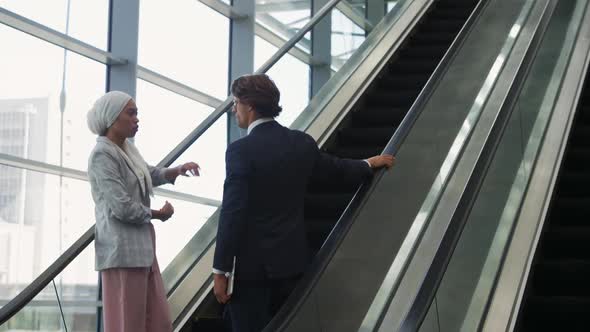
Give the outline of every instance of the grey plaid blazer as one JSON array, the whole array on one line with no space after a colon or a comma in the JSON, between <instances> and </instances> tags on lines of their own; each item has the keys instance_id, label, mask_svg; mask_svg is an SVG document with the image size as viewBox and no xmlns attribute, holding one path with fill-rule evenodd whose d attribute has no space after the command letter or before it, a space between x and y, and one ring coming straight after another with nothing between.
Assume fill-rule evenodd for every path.
<instances>
[{"instance_id":1,"label":"grey plaid blazer","mask_svg":"<svg viewBox=\"0 0 590 332\"><path fill-rule=\"evenodd\" d=\"M141 193L139 180L116 149L116 145L104 136L98 136L97 143L89 158L88 172L95 209L96 224L95 231L95 270L101 270L118 267L148 267L152 265L155 255L150 232L151 220L150 197ZM168 182L164 175L165 169L148 166L154 187Z\"/></svg>"}]
</instances>

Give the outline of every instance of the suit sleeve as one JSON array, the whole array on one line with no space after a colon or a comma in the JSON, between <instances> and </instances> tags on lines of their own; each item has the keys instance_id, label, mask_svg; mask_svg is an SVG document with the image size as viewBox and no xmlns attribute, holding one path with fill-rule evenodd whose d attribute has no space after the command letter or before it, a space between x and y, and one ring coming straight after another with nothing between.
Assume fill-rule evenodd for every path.
<instances>
[{"instance_id":1,"label":"suit sleeve","mask_svg":"<svg viewBox=\"0 0 590 332\"><path fill-rule=\"evenodd\" d=\"M373 171L366 160L358 160L339 158L320 151L315 141L309 136L307 136L309 143L313 145L314 153L316 155L316 159L313 174L313 178L333 178L335 177L349 181L357 182L361 182L373 175Z\"/></svg>"},{"instance_id":2,"label":"suit sleeve","mask_svg":"<svg viewBox=\"0 0 590 332\"><path fill-rule=\"evenodd\" d=\"M224 185L224 190L219 222L214 259L213 268L222 271L231 271L233 264L233 257L237 255L237 250L241 235L245 233L248 202L248 163L245 152L237 145L230 145L226 153L226 177Z\"/></svg>"}]
</instances>

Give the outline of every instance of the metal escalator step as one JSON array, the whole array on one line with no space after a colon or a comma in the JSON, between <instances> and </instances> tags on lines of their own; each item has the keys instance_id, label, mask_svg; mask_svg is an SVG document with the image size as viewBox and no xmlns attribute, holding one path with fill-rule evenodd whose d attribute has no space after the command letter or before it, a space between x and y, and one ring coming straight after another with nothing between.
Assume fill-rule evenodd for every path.
<instances>
[{"instance_id":1,"label":"metal escalator step","mask_svg":"<svg viewBox=\"0 0 590 332\"><path fill-rule=\"evenodd\" d=\"M541 250L542 260L569 259L575 259L590 260L590 224L587 226L560 226L550 227L544 235Z\"/></svg>"},{"instance_id":2,"label":"metal escalator step","mask_svg":"<svg viewBox=\"0 0 590 332\"><path fill-rule=\"evenodd\" d=\"M360 128L352 127L340 129L338 133L338 140L339 144L351 146L358 145L380 145L385 146L394 133L397 127L393 126L388 126L386 127L366 127Z\"/></svg>"},{"instance_id":3,"label":"metal escalator step","mask_svg":"<svg viewBox=\"0 0 590 332\"><path fill-rule=\"evenodd\" d=\"M534 266L534 271L532 275L532 291L534 295L549 296L590 296L590 283L587 281L590 280L590 260L577 260L559 259L561 260L542 261Z\"/></svg>"},{"instance_id":4,"label":"metal escalator step","mask_svg":"<svg viewBox=\"0 0 590 332\"><path fill-rule=\"evenodd\" d=\"M565 158L565 162L564 167L566 171L582 171L586 172L590 171L590 147L579 147L575 145L568 149Z\"/></svg>"},{"instance_id":5,"label":"metal escalator step","mask_svg":"<svg viewBox=\"0 0 590 332\"><path fill-rule=\"evenodd\" d=\"M438 64L438 59L401 59L394 62L388 69L390 73L396 73L397 75L408 74L412 75L426 73L431 73L435 69Z\"/></svg>"},{"instance_id":6,"label":"metal escalator step","mask_svg":"<svg viewBox=\"0 0 590 332\"><path fill-rule=\"evenodd\" d=\"M411 90L405 89L406 90L401 90L383 87L383 88L376 89L366 94L363 99L367 105L385 106L388 105L407 106L411 106L421 90L415 89Z\"/></svg>"},{"instance_id":7,"label":"metal escalator step","mask_svg":"<svg viewBox=\"0 0 590 332\"><path fill-rule=\"evenodd\" d=\"M588 148L586 153L590 154L590 125L581 125L574 127L574 129L570 138L570 145L574 148Z\"/></svg>"},{"instance_id":8,"label":"metal escalator step","mask_svg":"<svg viewBox=\"0 0 590 332\"><path fill-rule=\"evenodd\" d=\"M370 145L371 146L342 146L334 147L327 150L333 154L342 158L359 159L364 159L369 158L373 156L381 154L383 150L384 146L374 146Z\"/></svg>"},{"instance_id":9,"label":"metal escalator step","mask_svg":"<svg viewBox=\"0 0 590 332\"><path fill-rule=\"evenodd\" d=\"M385 87L393 89L397 88L402 89L402 88L409 89L416 89L421 90L428 80L430 76L428 72L428 74L401 75L397 76L391 75L385 75L379 79L376 85L377 88L381 88Z\"/></svg>"},{"instance_id":10,"label":"metal escalator step","mask_svg":"<svg viewBox=\"0 0 590 332\"><path fill-rule=\"evenodd\" d=\"M590 197L557 197L553 203L549 216L550 217L549 221L551 226L557 225L570 226L590 226L590 219L587 217L590 216Z\"/></svg>"},{"instance_id":11,"label":"metal escalator step","mask_svg":"<svg viewBox=\"0 0 590 332\"><path fill-rule=\"evenodd\" d=\"M558 185L557 192L560 197L590 197L590 172L577 171L579 172L568 171L564 174L562 174Z\"/></svg>"},{"instance_id":12,"label":"metal escalator step","mask_svg":"<svg viewBox=\"0 0 590 332\"><path fill-rule=\"evenodd\" d=\"M397 126L403 119L409 108L381 107L365 107L352 112L352 122L356 127L371 126Z\"/></svg>"},{"instance_id":13,"label":"metal escalator step","mask_svg":"<svg viewBox=\"0 0 590 332\"><path fill-rule=\"evenodd\" d=\"M448 48L446 45L422 45L418 44L418 45L410 47L403 49L400 53L400 58L403 59L407 58L410 59L417 59L421 60L423 59L427 59L431 61L436 61L440 59L444 54Z\"/></svg>"},{"instance_id":14,"label":"metal escalator step","mask_svg":"<svg viewBox=\"0 0 590 332\"><path fill-rule=\"evenodd\" d=\"M540 332L549 331L553 332L558 331L587 331L590 324L590 298L579 296L554 296L550 297L540 296L533 296L525 300L525 304L522 315L521 327L521 331L529 331Z\"/></svg>"}]
</instances>

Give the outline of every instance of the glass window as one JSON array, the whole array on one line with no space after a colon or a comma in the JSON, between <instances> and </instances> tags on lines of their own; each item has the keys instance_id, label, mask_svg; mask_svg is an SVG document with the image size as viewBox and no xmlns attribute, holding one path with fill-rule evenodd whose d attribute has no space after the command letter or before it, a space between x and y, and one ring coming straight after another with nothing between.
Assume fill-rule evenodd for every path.
<instances>
[{"instance_id":1,"label":"glass window","mask_svg":"<svg viewBox=\"0 0 590 332\"><path fill-rule=\"evenodd\" d=\"M160 269L162 272L169 264L216 210L216 207L208 206L185 201L171 199L157 196L152 202L152 207L157 210L164 205L165 201L169 201L173 205L175 212L173 216L165 222L161 222L157 220L152 221L156 232L156 252Z\"/></svg>"},{"instance_id":2,"label":"glass window","mask_svg":"<svg viewBox=\"0 0 590 332\"><path fill-rule=\"evenodd\" d=\"M94 247L91 243L87 248L66 267L54 280L55 284L50 283L13 317L2 325L0 331L63 331L61 313L58 302L58 296L62 307L67 331L74 331L89 332L96 331L97 327L98 274L94 270ZM15 296L21 285L12 284L0 296L1 301L9 301L11 296ZM7 298L3 297L8 294Z\"/></svg>"},{"instance_id":3,"label":"glass window","mask_svg":"<svg viewBox=\"0 0 590 332\"><path fill-rule=\"evenodd\" d=\"M336 9L332 11L332 31L331 44L332 66L333 70L338 70L362 43L365 39L365 34L364 30L349 19L341 12Z\"/></svg>"},{"instance_id":4,"label":"glass window","mask_svg":"<svg viewBox=\"0 0 590 332\"><path fill-rule=\"evenodd\" d=\"M0 262L6 269L0 288L14 289L30 283L86 231L94 224L94 208L88 182L78 180L63 178L61 182L58 176L29 171L0 165L0 190L8 200L4 203L0 202L0 238L8 239L7 250L3 251L4 257L0 257ZM93 255L86 258L87 266L94 267ZM10 185L10 180L19 185Z\"/></svg>"},{"instance_id":5,"label":"glass window","mask_svg":"<svg viewBox=\"0 0 590 332\"><path fill-rule=\"evenodd\" d=\"M277 119L283 126L290 126L291 124L303 110L307 105L309 101L309 66L286 53L267 73L274 81L281 93L281 98L280 103L283 108L283 110ZM277 48L257 36L255 39L255 67L258 68L276 52Z\"/></svg>"},{"instance_id":6,"label":"glass window","mask_svg":"<svg viewBox=\"0 0 590 332\"><path fill-rule=\"evenodd\" d=\"M153 165L157 164L212 112L213 108L199 103L185 97L169 91L142 80L137 80L137 98L139 124L140 128L136 136L135 142L146 161Z\"/></svg>"},{"instance_id":7,"label":"glass window","mask_svg":"<svg viewBox=\"0 0 590 332\"><path fill-rule=\"evenodd\" d=\"M193 161L199 164L201 168L201 176L197 177L181 177L176 181L174 186L170 185L163 186L163 188L173 190L217 200L221 200L223 192L223 183L225 179L225 152L227 144L227 116L221 116L206 132L183 153L173 165L177 165L184 162Z\"/></svg>"},{"instance_id":8,"label":"glass window","mask_svg":"<svg viewBox=\"0 0 590 332\"><path fill-rule=\"evenodd\" d=\"M4 48L0 54L0 70L2 77L0 84L0 128L12 131L10 143L3 142L0 153L8 153L20 157L60 165L60 141L63 140L63 166L86 170L88 155L94 144L96 138L88 129L86 123L86 113L96 99L104 94L106 66L71 52L67 52L64 68L64 49L0 24L0 40L11 47ZM63 134L60 129L61 123L60 93L65 93Z\"/></svg>"},{"instance_id":9,"label":"glass window","mask_svg":"<svg viewBox=\"0 0 590 332\"><path fill-rule=\"evenodd\" d=\"M398 1L388 1L387 0L386 5L387 12L390 12L398 3Z\"/></svg>"},{"instance_id":10,"label":"glass window","mask_svg":"<svg viewBox=\"0 0 590 332\"><path fill-rule=\"evenodd\" d=\"M261 25L283 38L285 41L291 38L301 28L309 21L311 10L311 1L309 0L294 2L288 2L272 0L256 0L256 23ZM311 50L310 33L308 33L298 42L297 47L301 48L309 53Z\"/></svg>"},{"instance_id":11,"label":"glass window","mask_svg":"<svg viewBox=\"0 0 590 332\"><path fill-rule=\"evenodd\" d=\"M107 46L109 14L109 0L90 1L78 0L60 0L44 1L22 0L0 0L0 7L44 25L52 29L65 34L67 24L69 23L68 35L101 49L106 50ZM68 2L70 2L69 22L68 21Z\"/></svg>"},{"instance_id":12,"label":"glass window","mask_svg":"<svg viewBox=\"0 0 590 332\"><path fill-rule=\"evenodd\" d=\"M224 100L227 94L229 35L229 19L195 0L181 0L170 3L152 0L141 1L140 14L138 63L143 66L198 90Z\"/></svg>"}]
</instances>

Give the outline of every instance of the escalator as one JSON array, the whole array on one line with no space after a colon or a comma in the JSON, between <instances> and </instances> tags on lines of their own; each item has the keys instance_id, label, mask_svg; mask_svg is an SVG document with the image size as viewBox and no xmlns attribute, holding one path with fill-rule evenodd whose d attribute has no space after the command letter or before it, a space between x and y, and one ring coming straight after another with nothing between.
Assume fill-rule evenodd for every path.
<instances>
[{"instance_id":1,"label":"escalator","mask_svg":"<svg viewBox=\"0 0 590 332\"><path fill-rule=\"evenodd\" d=\"M569 2L550 1L529 2L531 10L523 10L520 15L529 15L527 22L518 26L535 26L521 31L534 31L525 52L513 53L506 57L510 62L524 55L518 66L505 66L515 71L499 109L488 136L481 135L482 147L471 150L467 147L447 186L452 189L444 192L429 223L431 233L420 240L411 263L399 281L401 292L393 293L385 310L375 306L381 315L373 331L540 331L588 331L590 324L590 226L587 221L590 209L590 86L586 70L590 53L590 43L586 43L590 12L590 3L585 0ZM400 319L399 312L407 313ZM470 144L478 142L472 138Z\"/></svg>"},{"instance_id":2,"label":"escalator","mask_svg":"<svg viewBox=\"0 0 590 332\"><path fill-rule=\"evenodd\" d=\"M590 288L588 282L590 278L590 225L588 221L590 210L590 89L587 83L580 98L579 108L572 129L550 209L529 277L527 288L516 329L516 331L587 331L590 321Z\"/></svg>"},{"instance_id":3,"label":"escalator","mask_svg":"<svg viewBox=\"0 0 590 332\"><path fill-rule=\"evenodd\" d=\"M431 4L425 1L426 14L419 11L415 14L420 20L403 40L401 45L344 118L322 146L322 150L343 158L363 159L380 153L391 144L392 137L400 129L411 130L413 122L402 122L410 110L414 111L423 107L415 102L427 84L433 90L436 86L437 79L430 78L456 37L467 35L468 29L461 31L474 9L483 7L484 0L434 0ZM207 294L209 282L204 280L210 275L210 264L204 258L214 245L213 227L216 221L214 214L193 238L201 251L184 249L195 249L189 243L177 257L179 261L183 260L191 262L181 264L182 270L171 262L170 274L176 274L167 285L169 300L177 323L183 331L220 331L224 329L220 308L215 302L211 293ZM351 201L363 199L355 196L359 183L350 183L343 179L316 178L310 185L305 200L305 219L309 243L316 257L313 264L319 263L317 257L326 252L326 242L334 238L335 228L345 210ZM66 267L93 241L94 232L92 227L40 276L31 286L16 297L15 304L1 308L6 312L23 312L28 303ZM187 143L188 137L163 160L159 166L168 166L183 152L177 149L181 146L185 150L231 107L231 98L227 99L190 134L192 141ZM196 275L199 269L207 274L198 284L193 283L188 289L182 283ZM189 300L174 308L174 296L184 292ZM443 74L447 64L444 60L437 72ZM198 306L191 317L183 311L194 310ZM9 316L0 311L0 318ZM445 59L453 57L451 51Z\"/></svg>"},{"instance_id":4,"label":"escalator","mask_svg":"<svg viewBox=\"0 0 590 332\"><path fill-rule=\"evenodd\" d=\"M379 74L368 89L330 137L322 150L342 158L364 159L381 153L406 115L451 44L475 8L479 1L475 0L440 0L435 2L414 29L403 45ZM341 178L312 179L305 198L305 219L309 244L314 255L319 251L347 206L355 194L359 184L349 182ZM221 317L222 308L217 306L211 292L182 331L223 331L223 323Z\"/></svg>"}]
</instances>

